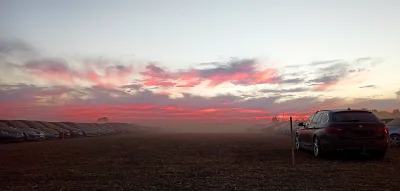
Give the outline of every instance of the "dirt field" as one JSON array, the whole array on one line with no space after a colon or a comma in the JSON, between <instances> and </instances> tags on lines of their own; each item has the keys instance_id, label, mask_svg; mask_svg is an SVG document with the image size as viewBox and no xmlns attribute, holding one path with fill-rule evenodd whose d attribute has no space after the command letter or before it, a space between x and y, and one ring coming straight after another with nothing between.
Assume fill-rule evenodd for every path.
<instances>
[{"instance_id":1,"label":"dirt field","mask_svg":"<svg viewBox=\"0 0 400 191\"><path fill-rule=\"evenodd\" d=\"M267 135L258 133L228 134L182 134L127 135L35 142L0 145L0 190L372 190L400 190L400 149L392 149L385 160L381 161L373 160L367 157L350 157L340 156L324 160L314 159L311 153L296 152L296 167L291 167L291 151L288 137Z\"/></svg>"}]
</instances>

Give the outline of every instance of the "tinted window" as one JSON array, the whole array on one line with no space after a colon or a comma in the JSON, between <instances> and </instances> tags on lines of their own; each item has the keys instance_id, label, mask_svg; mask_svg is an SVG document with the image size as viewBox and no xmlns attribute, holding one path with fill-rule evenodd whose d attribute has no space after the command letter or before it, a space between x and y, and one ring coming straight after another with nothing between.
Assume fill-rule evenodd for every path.
<instances>
[{"instance_id":1,"label":"tinted window","mask_svg":"<svg viewBox=\"0 0 400 191\"><path fill-rule=\"evenodd\" d=\"M327 123L329 118L328 115L329 114L324 113L324 115L323 113L319 119L318 123L323 124Z\"/></svg>"},{"instance_id":2,"label":"tinted window","mask_svg":"<svg viewBox=\"0 0 400 191\"><path fill-rule=\"evenodd\" d=\"M347 112L340 112L334 113L332 114L333 120L333 122L381 122L373 113L367 112L358 112L351 111Z\"/></svg>"},{"instance_id":3,"label":"tinted window","mask_svg":"<svg viewBox=\"0 0 400 191\"><path fill-rule=\"evenodd\" d=\"M317 113L319 114L315 114L317 115L313 118L312 123L314 124L318 123L318 121L321 115L321 113Z\"/></svg>"}]
</instances>

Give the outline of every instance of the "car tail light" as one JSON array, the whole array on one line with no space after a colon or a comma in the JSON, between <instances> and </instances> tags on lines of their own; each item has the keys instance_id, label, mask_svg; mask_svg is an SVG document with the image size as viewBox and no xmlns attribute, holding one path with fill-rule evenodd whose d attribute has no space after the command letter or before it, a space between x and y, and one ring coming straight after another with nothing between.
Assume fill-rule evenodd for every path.
<instances>
[{"instance_id":1,"label":"car tail light","mask_svg":"<svg viewBox=\"0 0 400 191\"><path fill-rule=\"evenodd\" d=\"M386 127L377 129L377 133L380 134L387 134L389 131L387 127L385 126Z\"/></svg>"},{"instance_id":2,"label":"car tail light","mask_svg":"<svg viewBox=\"0 0 400 191\"><path fill-rule=\"evenodd\" d=\"M327 134L342 134L346 132L346 130L342 128L332 127L327 127L325 130Z\"/></svg>"}]
</instances>

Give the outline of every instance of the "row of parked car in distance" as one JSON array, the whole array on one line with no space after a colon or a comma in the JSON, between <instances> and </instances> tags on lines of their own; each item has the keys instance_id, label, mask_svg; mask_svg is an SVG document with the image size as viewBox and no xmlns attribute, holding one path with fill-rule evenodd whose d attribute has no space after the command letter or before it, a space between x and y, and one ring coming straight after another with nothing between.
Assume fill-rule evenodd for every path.
<instances>
[{"instance_id":1,"label":"row of parked car in distance","mask_svg":"<svg viewBox=\"0 0 400 191\"><path fill-rule=\"evenodd\" d=\"M123 134L139 132L151 127L140 126L136 124L124 123L87 123L65 122L49 122L41 121L19 120L0 120L0 141L4 142L32 141L55 139L63 139L73 137L82 137L84 136L89 137L102 135Z\"/></svg>"}]
</instances>

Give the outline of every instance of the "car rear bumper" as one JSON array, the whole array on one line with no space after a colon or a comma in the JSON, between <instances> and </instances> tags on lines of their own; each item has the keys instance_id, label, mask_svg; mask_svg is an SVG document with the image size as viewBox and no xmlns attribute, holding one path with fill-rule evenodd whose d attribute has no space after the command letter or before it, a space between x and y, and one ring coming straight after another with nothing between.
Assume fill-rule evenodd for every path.
<instances>
[{"instance_id":1,"label":"car rear bumper","mask_svg":"<svg viewBox=\"0 0 400 191\"><path fill-rule=\"evenodd\" d=\"M389 140L390 139L386 138L382 140L339 140L321 139L320 141L320 145L323 151L328 151L346 150L353 151L357 151L378 150L387 150L389 147Z\"/></svg>"}]
</instances>

